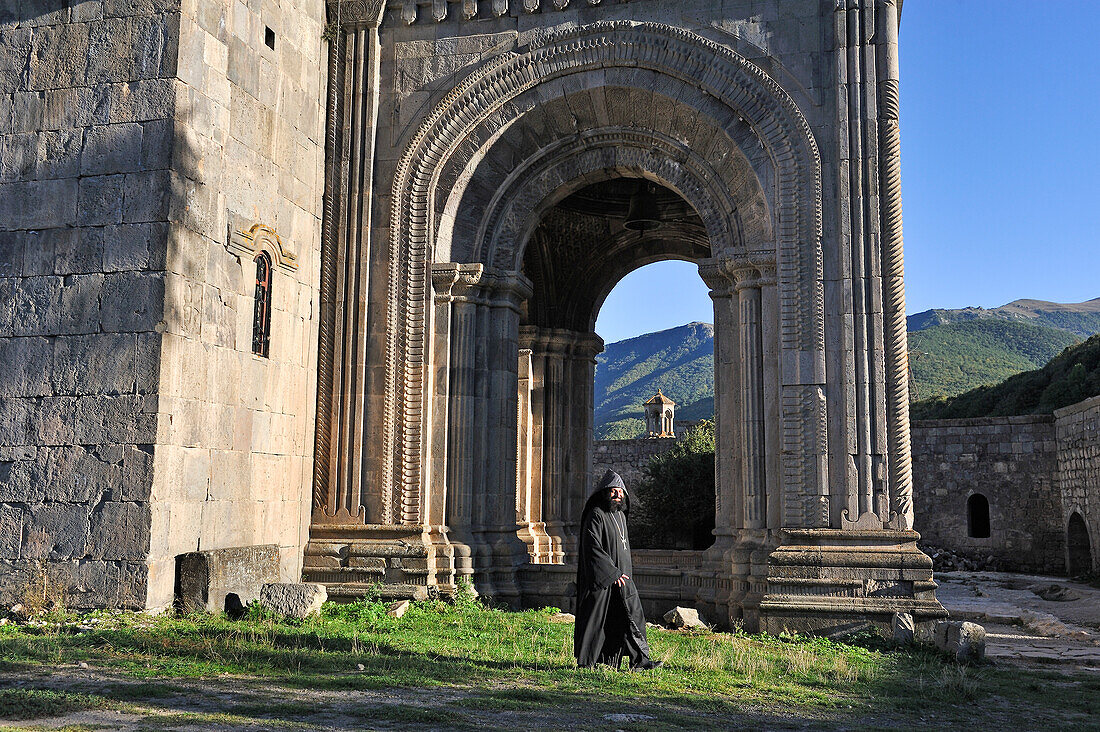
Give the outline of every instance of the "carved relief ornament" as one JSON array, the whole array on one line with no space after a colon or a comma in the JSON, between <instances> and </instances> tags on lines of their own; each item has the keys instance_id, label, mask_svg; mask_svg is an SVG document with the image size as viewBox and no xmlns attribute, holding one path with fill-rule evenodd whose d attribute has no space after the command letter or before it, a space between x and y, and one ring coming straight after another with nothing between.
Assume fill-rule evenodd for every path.
<instances>
[{"instance_id":1,"label":"carved relief ornament","mask_svg":"<svg viewBox=\"0 0 1100 732\"><path fill-rule=\"evenodd\" d=\"M260 223L249 226L231 224L226 248L232 255L253 260L263 250L271 256L273 264L284 271L292 273L299 269L298 255L287 246L273 228Z\"/></svg>"},{"instance_id":2,"label":"carved relief ornament","mask_svg":"<svg viewBox=\"0 0 1100 732\"><path fill-rule=\"evenodd\" d=\"M375 27L380 25L386 5L386 0L329 0L327 4L329 22L338 24L342 27L364 25Z\"/></svg>"}]
</instances>

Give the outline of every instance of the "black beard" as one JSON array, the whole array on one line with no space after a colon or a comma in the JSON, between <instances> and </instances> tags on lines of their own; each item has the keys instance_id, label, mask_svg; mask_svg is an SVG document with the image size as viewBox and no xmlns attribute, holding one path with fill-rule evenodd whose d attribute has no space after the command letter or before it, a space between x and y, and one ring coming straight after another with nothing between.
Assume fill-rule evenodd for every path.
<instances>
[{"instance_id":1,"label":"black beard","mask_svg":"<svg viewBox=\"0 0 1100 732\"><path fill-rule=\"evenodd\" d=\"M608 498L606 501L606 510L613 512L622 512L624 507L623 501L618 499Z\"/></svg>"}]
</instances>

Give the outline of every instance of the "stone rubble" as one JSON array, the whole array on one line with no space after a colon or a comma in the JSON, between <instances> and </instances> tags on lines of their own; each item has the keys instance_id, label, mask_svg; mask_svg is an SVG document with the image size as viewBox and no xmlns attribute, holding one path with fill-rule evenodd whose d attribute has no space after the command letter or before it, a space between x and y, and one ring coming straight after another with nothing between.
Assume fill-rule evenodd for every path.
<instances>
[{"instance_id":1,"label":"stone rubble","mask_svg":"<svg viewBox=\"0 0 1100 732\"><path fill-rule=\"evenodd\" d=\"M270 611L286 617L301 619L319 615L323 604L327 599L327 592L323 584L316 583L269 583L262 586L259 599L261 606Z\"/></svg>"},{"instance_id":2,"label":"stone rubble","mask_svg":"<svg viewBox=\"0 0 1100 732\"><path fill-rule=\"evenodd\" d=\"M707 630L709 627L697 609L677 606L663 615L664 622L670 627L674 629L685 629L690 630L694 629Z\"/></svg>"}]
</instances>

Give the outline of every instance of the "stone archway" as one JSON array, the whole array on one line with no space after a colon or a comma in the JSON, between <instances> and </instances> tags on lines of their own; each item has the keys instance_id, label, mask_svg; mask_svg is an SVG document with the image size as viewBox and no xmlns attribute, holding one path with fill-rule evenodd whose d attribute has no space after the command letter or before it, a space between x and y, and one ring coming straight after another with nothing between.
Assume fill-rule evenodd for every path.
<instances>
[{"instance_id":1,"label":"stone archway","mask_svg":"<svg viewBox=\"0 0 1100 732\"><path fill-rule=\"evenodd\" d=\"M351 455L358 486L346 487L319 473L316 506L338 505L337 513L316 512L310 550L335 570L315 577L339 585L368 565L392 582L451 588L465 574L484 592L515 602L554 594L550 576L516 572L531 555L568 576L571 497L584 489L576 478L552 500L558 526L517 519L517 508L533 494L520 489L523 382L536 378L533 354L540 353L544 370L569 371L591 397L591 361L600 346L581 316L567 324L526 322L538 284L524 274L525 255L547 213L588 186L623 178L645 178L677 194L698 216L689 232L699 249L687 254L652 248L616 258L626 242L602 241L608 273L592 287L608 289L615 271L676 254L696 262L715 299L715 327L722 334L716 360L721 448L718 458L718 538L701 569L686 582L724 617L761 628L765 612L780 626L810 629L866 616L882 622L900 607L927 618L943 613L934 598L929 561L916 550L905 465L908 459L906 399L885 388L884 364L904 359L904 345L883 343L880 283L870 271L852 274L850 256L874 270L884 255L859 238L846 255L847 233L823 248L826 191L818 139L798 104L767 72L732 50L687 30L653 22L592 23L526 36L513 52L488 55L430 110L394 165L392 190L384 199L387 222L370 236L386 250L368 274L385 288L384 305L354 324L364 336L362 371L385 383L372 396L380 438ZM572 433L566 456L591 437L591 427ZM329 445L330 419L318 418L318 445ZM554 456L542 463L544 476L558 471ZM536 529L546 533L547 547L540 549ZM569 408L590 412L581 399Z\"/></svg>"}]
</instances>

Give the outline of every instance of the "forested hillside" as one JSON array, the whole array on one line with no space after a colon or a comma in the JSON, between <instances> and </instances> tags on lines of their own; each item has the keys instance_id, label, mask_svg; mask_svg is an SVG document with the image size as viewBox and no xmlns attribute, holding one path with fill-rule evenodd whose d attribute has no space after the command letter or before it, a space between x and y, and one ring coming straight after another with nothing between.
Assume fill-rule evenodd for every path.
<instances>
[{"instance_id":1,"label":"forested hillside","mask_svg":"<svg viewBox=\"0 0 1100 732\"><path fill-rule=\"evenodd\" d=\"M597 439L627 439L642 435L644 428L642 404L659 389L678 404L676 415L678 419L710 418L713 414L713 325L701 323L691 324L610 344L597 359L595 382L595 431Z\"/></svg>"},{"instance_id":2,"label":"forested hillside","mask_svg":"<svg viewBox=\"0 0 1100 732\"><path fill-rule=\"evenodd\" d=\"M1084 339L1100 332L1100 297L1081 303L1059 303L1029 299L1017 300L996 308L969 307L958 309L934 309L908 316L908 328L910 332L922 330L933 326L978 320L1004 320L1050 327L1068 331Z\"/></svg>"},{"instance_id":3,"label":"forested hillside","mask_svg":"<svg viewBox=\"0 0 1100 732\"><path fill-rule=\"evenodd\" d=\"M1051 374L1041 390L1052 389L1046 397L1035 393L1043 377L1029 377L1018 382L1009 377L1038 369L1089 334L1100 332L1100 298L1083 303L1065 304L1023 299L992 309L929 310L909 317L909 344L916 399L924 401L913 409L922 416L970 413L993 409L995 414L1028 413L1012 411L1021 408L1047 410L1049 405L1089 391L1093 372L1084 364L1085 374ZM598 357L595 382L595 431L597 439L625 439L640 436L644 430L642 403L660 389L678 403L677 419L713 419L713 325L693 323L607 345L607 351ZM1014 384L1027 384L1027 397L989 396L988 391L1008 378ZM960 400L946 400L961 394Z\"/></svg>"},{"instance_id":4,"label":"forested hillside","mask_svg":"<svg viewBox=\"0 0 1100 732\"><path fill-rule=\"evenodd\" d=\"M981 385L997 383L1017 373L1041 367L1067 347L1077 343L1081 340L1071 332L1009 320L981 319L934 326L909 333L910 362L918 399L955 396Z\"/></svg>"},{"instance_id":5,"label":"forested hillside","mask_svg":"<svg viewBox=\"0 0 1100 732\"><path fill-rule=\"evenodd\" d=\"M1087 398L1100 394L1100 334L1080 344L1068 348L1043 367L1015 375L996 385L979 387L950 399L941 398L922 401L911 406L913 419L938 419L1001 416L1049 413Z\"/></svg>"}]
</instances>

